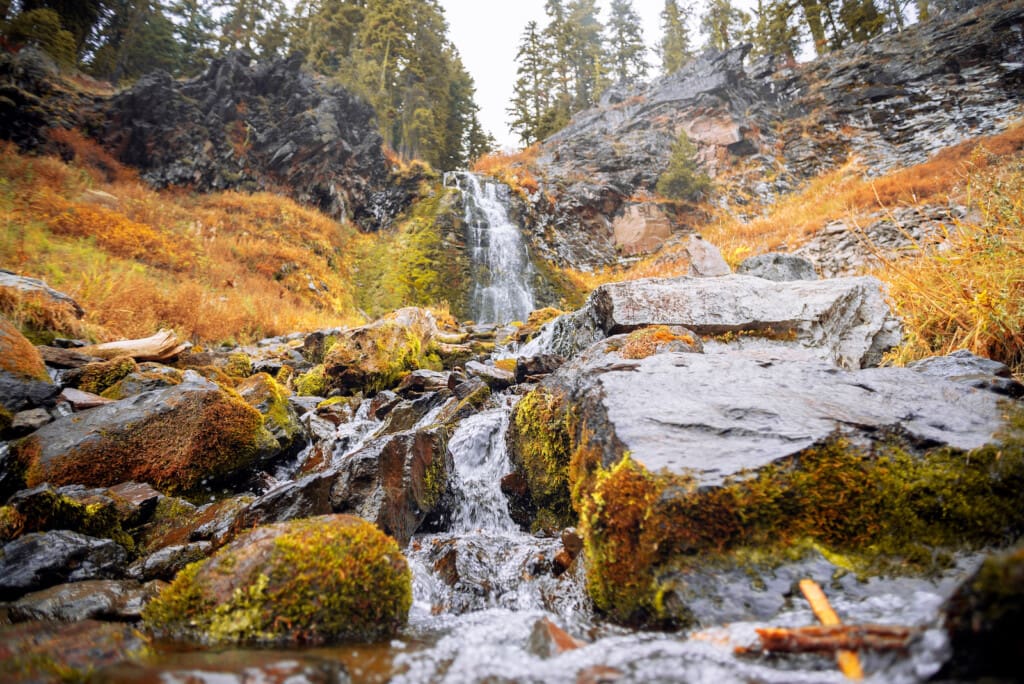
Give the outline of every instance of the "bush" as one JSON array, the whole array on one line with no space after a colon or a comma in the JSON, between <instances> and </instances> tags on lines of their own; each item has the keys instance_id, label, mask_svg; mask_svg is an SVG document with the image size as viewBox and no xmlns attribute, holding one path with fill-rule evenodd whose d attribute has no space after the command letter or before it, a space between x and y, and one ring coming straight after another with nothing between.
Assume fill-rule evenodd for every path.
<instances>
[{"instance_id":1,"label":"bush","mask_svg":"<svg viewBox=\"0 0 1024 684\"><path fill-rule=\"evenodd\" d=\"M711 180L708 175L700 171L696 159L696 148L683 131L673 146L668 166L659 178L656 187L657 192L667 198L678 200L697 200L711 189Z\"/></svg>"},{"instance_id":2,"label":"bush","mask_svg":"<svg viewBox=\"0 0 1024 684\"><path fill-rule=\"evenodd\" d=\"M59 16L53 9L36 9L21 13L9 22L4 31L9 41L16 44L25 44L34 43L60 63L72 66L76 61L76 47L73 35L62 27Z\"/></svg>"}]
</instances>

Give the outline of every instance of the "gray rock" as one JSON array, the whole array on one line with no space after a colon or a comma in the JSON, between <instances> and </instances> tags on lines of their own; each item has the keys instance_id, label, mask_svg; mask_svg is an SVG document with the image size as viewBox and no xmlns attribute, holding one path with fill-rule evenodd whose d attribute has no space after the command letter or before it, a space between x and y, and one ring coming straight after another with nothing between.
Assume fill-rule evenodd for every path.
<instances>
[{"instance_id":1,"label":"gray rock","mask_svg":"<svg viewBox=\"0 0 1024 684\"><path fill-rule=\"evenodd\" d=\"M600 343L577 360L559 370L544 383L567 393L573 406L582 406L579 420L601 438L604 465L614 465L625 452L653 473L660 470L693 475L699 485L714 485L743 470L755 469L796 454L838 431L856 443L868 443L895 431L920 444L947 445L966 450L991 442L1004 423L999 395L904 368L874 368L848 371L820 362L771 359L762 354L700 354L666 353L632 361L604 352Z\"/></svg>"},{"instance_id":2,"label":"gray rock","mask_svg":"<svg viewBox=\"0 0 1024 684\"><path fill-rule=\"evenodd\" d=\"M109 539L99 539L67 530L58 530L48 532L27 534L5 545L0 552L0 598L12 598L61 583L97 579L115 579L123 575L128 555L124 548Z\"/></svg>"},{"instance_id":3,"label":"gray rock","mask_svg":"<svg viewBox=\"0 0 1024 684\"><path fill-rule=\"evenodd\" d=\"M52 419L48 411L43 408L35 408L18 412L13 417L9 430L9 437L20 437L30 433L49 423Z\"/></svg>"},{"instance_id":4,"label":"gray rock","mask_svg":"<svg viewBox=\"0 0 1024 684\"><path fill-rule=\"evenodd\" d=\"M0 290L9 289L17 292L20 296L39 297L51 304L66 309L73 317L80 318L85 315L84 309L71 297L50 287L46 282L35 278L20 276L8 270L0 269Z\"/></svg>"},{"instance_id":5,"label":"gray rock","mask_svg":"<svg viewBox=\"0 0 1024 684\"><path fill-rule=\"evenodd\" d=\"M656 278L607 284L596 288L581 309L553 320L519 355L542 352L571 357L604 337L649 325L680 325L701 335L750 334L763 340L761 347L790 349L805 357L814 356L850 369L878 364L883 353L900 342L899 325L886 303L882 283L873 277L778 283L750 276L732 275L715 278Z\"/></svg>"},{"instance_id":6,"label":"gray rock","mask_svg":"<svg viewBox=\"0 0 1024 684\"><path fill-rule=\"evenodd\" d=\"M348 456L339 464L338 477L331 492L332 509L338 513L350 513L372 522L392 536L404 547L425 519L447 500L445 496L454 468L452 457L447 448L447 432L442 426L423 430L403 432L376 439Z\"/></svg>"},{"instance_id":7,"label":"gray rock","mask_svg":"<svg viewBox=\"0 0 1024 684\"><path fill-rule=\"evenodd\" d=\"M114 401L95 394L77 389L78 388L64 387L57 400L68 403L74 411L80 411L108 404Z\"/></svg>"},{"instance_id":8,"label":"gray rock","mask_svg":"<svg viewBox=\"0 0 1024 684\"><path fill-rule=\"evenodd\" d=\"M748 275L778 282L801 280L817 280L818 278L813 262L806 258L795 255L783 253L768 253L747 258L738 267L736 273L744 275Z\"/></svg>"},{"instance_id":9,"label":"gray rock","mask_svg":"<svg viewBox=\"0 0 1024 684\"><path fill-rule=\"evenodd\" d=\"M88 619L138 620L146 603L158 593L164 584L160 581L143 585L133 580L89 580L60 585L26 595L9 606L8 614L13 623L31 620L51 620L67 622L77 622Z\"/></svg>"},{"instance_id":10,"label":"gray rock","mask_svg":"<svg viewBox=\"0 0 1024 684\"><path fill-rule=\"evenodd\" d=\"M335 470L330 469L326 471L314 473L289 482L282 483L263 494L245 508L240 515L240 527L246 529L262 524L266 524L332 513L331 492L339 473Z\"/></svg>"},{"instance_id":11,"label":"gray rock","mask_svg":"<svg viewBox=\"0 0 1024 684\"><path fill-rule=\"evenodd\" d=\"M471 376L476 377L482 380L494 391L499 391L507 388L516 382L516 377L514 373L500 369L493 365L481 363L476 361L471 361L466 364L465 371Z\"/></svg>"},{"instance_id":12,"label":"gray rock","mask_svg":"<svg viewBox=\"0 0 1024 684\"><path fill-rule=\"evenodd\" d=\"M978 356L966 350L958 350L946 356L929 358L910 363L907 367L930 376L943 378L980 389L986 389L1013 398L1024 398L1024 386L1014 378L1010 370L1005 364Z\"/></svg>"},{"instance_id":13,"label":"gray rock","mask_svg":"<svg viewBox=\"0 0 1024 684\"><path fill-rule=\"evenodd\" d=\"M171 581L176 574L188 564L208 557L215 549L210 541L200 541L181 545L170 546L159 549L153 553L132 563L127 572L129 576L141 581L158 580Z\"/></svg>"},{"instance_id":14,"label":"gray rock","mask_svg":"<svg viewBox=\"0 0 1024 684\"><path fill-rule=\"evenodd\" d=\"M705 240L699 235L692 235L687 238L684 248L689 260L689 269L688 274L693 277L715 277L729 275L732 271L716 246Z\"/></svg>"}]
</instances>

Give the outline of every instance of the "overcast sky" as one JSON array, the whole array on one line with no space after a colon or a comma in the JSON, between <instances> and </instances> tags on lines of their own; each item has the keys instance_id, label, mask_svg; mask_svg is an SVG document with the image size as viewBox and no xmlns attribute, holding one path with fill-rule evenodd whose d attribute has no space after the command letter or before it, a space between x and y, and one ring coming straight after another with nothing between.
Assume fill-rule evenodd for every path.
<instances>
[{"instance_id":1,"label":"overcast sky","mask_svg":"<svg viewBox=\"0 0 1024 684\"><path fill-rule=\"evenodd\" d=\"M515 55L523 29L529 21L535 20L541 28L547 24L543 0L440 0L450 27L449 36L461 55L463 62L476 84L476 101L480 108L481 123L495 138L501 146L520 148L519 139L508 130L506 108L511 98L516 69ZM664 7L664 0L633 0L634 9L640 17L645 41L651 47L661 38L660 13ZM607 19L610 0L599 0L600 18L603 24ZM656 75L659 63L652 52L649 59ZM694 36L695 42L699 42L701 38Z\"/></svg>"}]
</instances>

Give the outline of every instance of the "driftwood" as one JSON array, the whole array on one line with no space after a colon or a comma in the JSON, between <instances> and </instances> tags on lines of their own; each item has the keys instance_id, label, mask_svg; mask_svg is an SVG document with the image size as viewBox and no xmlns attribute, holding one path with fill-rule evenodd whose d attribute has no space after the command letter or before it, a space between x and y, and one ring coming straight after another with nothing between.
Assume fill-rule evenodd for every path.
<instances>
[{"instance_id":1,"label":"driftwood","mask_svg":"<svg viewBox=\"0 0 1024 684\"><path fill-rule=\"evenodd\" d=\"M756 630L759 636L764 651L787 653L803 653L807 652L832 653L842 650L853 651L864 649L879 650L906 650L916 630L903 626L869 625L847 625L815 626L795 628L760 628Z\"/></svg>"},{"instance_id":2,"label":"driftwood","mask_svg":"<svg viewBox=\"0 0 1024 684\"><path fill-rule=\"evenodd\" d=\"M799 584L801 590L819 621L826 626L839 626L841 622L831 606L819 585L810 579L802 579ZM836 658L839 668L848 678L858 680L863 679L863 671L856 651L847 649L838 649L836 653Z\"/></svg>"},{"instance_id":3,"label":"driftwood","mask_svg":"<svg viewBox=\"0 0 1024 684\"><path fill-rule=\"evenodd\" d=\"M189 343L180 343L176 334L169 330L162 330L151 337L131 340L124 340L88 346L77 349L79 353L104 359L110 359L120 356L130 356L138 361L167 361L177 356L190 347Z\"/></svg>"}]
</instances>

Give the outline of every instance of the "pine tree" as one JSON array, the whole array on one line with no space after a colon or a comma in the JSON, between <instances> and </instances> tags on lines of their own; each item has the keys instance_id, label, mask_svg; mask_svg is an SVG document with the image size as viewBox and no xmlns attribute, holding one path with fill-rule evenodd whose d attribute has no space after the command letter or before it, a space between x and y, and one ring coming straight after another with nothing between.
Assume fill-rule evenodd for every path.
<instances>
[{"instance_id":1,"label":"pine tree","mask_svg":"<svg viewBox=\"0 0 1024 684\"><path fill-rule=\"evenodd\" d=\"M168 7L168 15L175 25L174 31L180 50L180 61L178 74L188 76L195 75L203 71L215 54L216 38L215 30L217 25L213 17L211 0L174 0Z\"/></svg>"},{"instance_id":2,"label":"pine tree","mask_svg":"<svg viewBox=\"0 0 1024 684\"><path fill-rule=\"evenodd\" d=\"M727 50L737 44L743 33L744 27L749 21L749 15L733 5L732 0L710 0L708 8L701 20L701 31L707 35L707 45L718 50Z\"/></svg>"},{"instance_id":3,"label":"pine tree","mask_svg":"<svg viewBox=\"0 0 1024 684\"><path fill-rule=\"evenodd\" d=\"M603 27L599 20L595 0L573 0L567 5L569 26L571 27L570 60L573 76L573 110L578 111L594 105L601 93L608 86L607 67L608 62L602 38Z\"/></svg>"},{"instance_id":4,"label":"pine tree","mask_svg":"<svg viewBox=\"0 0 1024 684\"><path fill-rule=\"evenodd\" d=\"M796 19L797 3L793 0L758 0L753 20L746 38L753 44L752 56L766 55L783 56L792 60L798 50L801 39L800 26Z\"/></svg>"},{"instance_id":5,"label":"pine tree","mask_svg":"<svg viewBox=\"0 0 1024 684\"><path fill-rule=\"evenodd\" d=\"M360 1L342 0L303 0L297 4L294 20L294 46L306 55L306 63L319 72L328 75L336 76L342 73L350 74L352 56L358 31L365 14L365 3Z\"/></svg>"},{"instance_id":6,"label":"pine tree","mask_svg":"<svg viewBox=\"0 0 1024 684\"><path fill-rule=\"evenodd\" d=\"M662 74L674 73L692 57L689 34L687 24L690 14L689 4L685 9L680 8L676 0L666 0L661 16L663 33L658 49L662 64Z\"/></svg>"},{"instance_id":7,"label":"pine tree","mask_svg":"<svg viewBox=\"0 0 1024 684\"><path fill-rule=\"evenodd\" d=\"M76 46L73 34L63 27L59 16L53 9L36 9L20 13L4 26L3 35L10 44L14 46L30 43L34 43L59 63L70 66L76 63Z\"/></svg>"},{"instance_id":8,"label":"pine tree","mask_svg":"<svg viewBox=\"0 0 1024 684\"><path fill-rule=\"evenodd\" d=\"M131 80L158 69L176 73L181 65L181 50L175 35L175 26L165 13L163 5L159 0L118 0L109 6L111 11L97 38L98 45L89 64L89 70L95 75L108 79L115 85L125 79Z\"/></svg>"},{"instance_id":9,"label":"pine tree","mask_svg":"<svg viewBox=\"0 0 1024 684\"><path fill-rule=\"evenodd\" d=\"M630 0L611 0L611 12L607 28L609 48L609 57L612 73L616 81L622 83L632 83L646 78L649 67L646 56L646 47L643 40L639 17L634 10Z\"/></svg>"},{"instance_id":10,"label":"pine tree","mask_svg":"<svg viewBox=\"0 0 1024 684\"><path fill-rule=\"evenodd\" d=\"M826 52L828 48L828 41L823 20L823 11L822 4L817 0L798 0L804 19L813 42L816 54L820 56ZM830 0L823 0L827 2Z\"/></svg>"},{"instance_id":11,"label":"pine tree","mask_svg":"<svg viewBox=\"0 0 1024 684\"><path fill-rule=\"evenodd\" d=\"M862 42L870 39L878 35L883 31L886 21L885 15L880 12L873 0L843 0L839 10L839 14L842 27L842 41L835 47L840 47L851 42Z\"/></svg>"},{"instance_id":12,"label":"pine tree","mask_svg":"<svg viewBox=\"0 0 1024 684\"><path fill-rule=\"evenodd\" d=\"M222 0L218 5L227 10L220 22L219 46L221 51L244 49L253 53L261 59L271 59L286 54L290 29L288 11L282 0Z\"/></svg>"},{"instance_id":13,"label":"pine tree","mask_svg":"<svg viewBox=\"0 0 1024 684\"><path fill-rule=\"evenodd\" d=\"M105 16L118 8L119 3L109 0L21 0L17 3L20 14L40 9L48 9L54 11L59 18L62 29L67 30L72 35L76 52L80 56L86 50L88 42L104 21Z\"/></svg>"},{"instance_id":14,"label":"pine tree","mask_svg":"<svg viewBox=\"0 0 1024 684\"><path fill-rule=\"evenodd\" d=\"M543 116L550 104L549 92L550 86L550 78L546 67L542 35L535 21L530 21L524 29L515 58L517 63L517 77L513 87L513 97L507 112L512 117L509 126L517 134L524 145L529 145L539 140L538 129Z\"/></svg>"}]
</instances>

